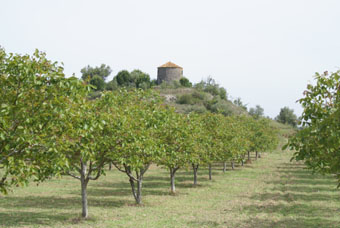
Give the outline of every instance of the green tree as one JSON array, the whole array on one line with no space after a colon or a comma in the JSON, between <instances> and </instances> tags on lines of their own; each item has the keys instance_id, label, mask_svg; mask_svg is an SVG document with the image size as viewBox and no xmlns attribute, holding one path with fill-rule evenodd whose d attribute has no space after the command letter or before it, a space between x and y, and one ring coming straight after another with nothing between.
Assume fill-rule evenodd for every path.
<instances>
[{"instance_id":1,"label":"green tree","mask_svg":"<svg viewBox=\"0 0 340 228\"><path fill-rule=\"evenodd\" d=\"M227 100L227 92L225 88L221 87L219 89L219 95L222 100Z\"/></svg>"},{"instance_id":2,"label":"green tree","mask_svg":"<svg viewBox=\"0 0 340 228\"><path fill-rule=\"evenodd\" d=\"M170 108L166 110L167 114L165 116L164 123L162 127L159 132L161 140L160 144L163 150L165 151L164 156L160 157L160 159L157 164L166 166L169 170L170 174L171 193L175 193L175 175L178 169L185 167L189 164L190 160L191 154L194 148L194 141L191 132L192 128L190 116L176 113L174 109Z\"/></svg>"},{"instance_id":3,"label":"green tree","mask_svg":"<svg viewBox=\"0 0 340 228\"><path fill-rule=\"evenodd\" d=\"M226 162L227 160L231 160L232 164L232 169L234 166L234 162L243 162L244 157L250 146L250 142L249 138L250 136L250 132L247 125L249 117L241 116L227 116L223 122L220 127L225 128L222 142L224 144L222 153L220 156L220 161ZM223 169L225 172L225 164Z\"/></svg>"},{"instance_id":4,"label":"green tree","mask_svg":"<svg viewBox=\"0 0 340 228\"><path fill-rule=\"evenodd\" d=\"M82 217L87 218L88 213L87 187L90 180L97 180L104 172L103 168L105 164L109 163L108 154L112 152L114 144L113 140L116 135L116 118L117 120L116 111L117 107L112 96L104 93L101 97L95 100L88 101L85 97L81 102L74 103L71 108L72 112L66 118L68 122L63 132L63 155L66 159L67 163L64 173L80 181L81 186L82 206Z\"/></svg>"},{"instance_id":5,"label":"green tree","mask_svg":"<svg viewBox=\"0 0 340 228\"><path fill-rule=\"evenodd\" d=\"M225 119L224 116L216 114L208 113L203 115L202 116L202 122L205 127L204 128L205 132L205 136L203 139L205 142L202 144L205 145L205 151L206 155L205 160L209 167L209 180L213 179L212 178L212 163L215 161L219 160L219 158L224 149L223 138L226 129L221 128Z\"/></svg>"},{"instance_id":6,"label":"green tree","mask_svg":"<svg viewBox=\"0 0 340 228\"><path fill-rule=\"evenodd\" d=\"M307 166L315 172L328 173L337 175L339 183L338 187L340 187L340 153L339 149L340 145L340 124L339 120L340 110L340 71L338 71L329 75L327 72L320 74L317 73L315 77L316 81L315 85L308 84L303 97L299 101L303 108L302 119L302 125L303 129L299 131L296 135L289 139L288 143L284 148L289 147L296 151L292 159L304 161Z\"/></svg>"},{"instance_id":7,"label":"green tree","mask_svg":"<svg viewBox=\"0 0 340 228\"><path fill-rule=\"evenodd\" d=\"M147 89L151 87L150 83L150 76L147 74L141 71L136 69L137 70L133 70L130 74L131 78L131 80L135 85L136 88Z\"/></svg>"},{"instance_id":8,"label":"green tree","mask_svg":"<svg viewBox=\"0 0 340 228\"><path fill-rule=\"evenodd\" d=\"M87 91L87 87L75 77L65 78L62 67L55 62L53 63L46 58L45 54L36 50L32 56L26 55L6 54L4 50L0 49L0 170L2 168L0 182L0 191L6 193L11 186L25 184L30 180L41 181L54 174L60 173L64 164L65 166L65 160L60 154L60 135L63 131L65 124L62 117L69 113L69 104L75 102L85 95Z\"/></svg>"},{"instance_id":9,"label":"green tree","mask_svg":"<svg viewBox=\"0 0 340 228\"><path fill-rule=\"evenodd\" d=\"M288 124L293 126L294 127L298 126L297 125L297 117L294 113L294 110L292 109L287 108L289 107L283 107L285 108L281 108L279 115L275 118L276 120L277 121L284 124Z\"/></svg>"},{"instance_id":10,"label":"green tree","mask_svg":"<svg viewBox=\"0 0 340 228\"><path fill-rule=\"evenodd\" d=\"M200 80L202 81L194 85L195 88L199 90L203 90L205 92L209 93L214 96L218 96L219 98L223 100L227 100L228 95L226 89L220 86L213 78L209 76L206 80Z\"/></svg>"},{"instance_id":11,"label":"green tree","mask_svg":"<svg viewBox=\"0 0 340 228\"><path fill-rule=\"evenodd\" d=\"M82 76L80 77L85 81L91 80L94 76L98 76L102 78L103 81L105 81L107 77L111 74L112 70L111 70L110 66L104 65L106 64L102 64L98 67L93 67L89 66L89 65L81 69Z\"/></svg>"},{"instance_id":12,"label":"green tree","mask_svg":"<svg viewBox=\"0 0 340 228\"><path fill-rule=\"evenodd\" d=\"M112 162L118 170L124 173L128 176L134 198L135 198L137 204L141 204L142 200L142 184L144 175L151 163L156 162L163 156L163 152L160 147L160 133L159 129L164 122L164 112L162 111L165 107L162 105L162 99L151 91L132 90L128 91L123 90L116 93L118 111L120 117L115 119L119 122L117 123L116 136L111 141L115 143L114 149L110 155Z\"/></svg>"},{"instance_id":13,"label":"green tree","mask_svg":"<svg viewBox=\"0 0 340 228\"><path fill-rule=\"evenodd\" d=\"M105 83L103 79L100 76L96 75L94 76L90 79L90 84L94 86L94 90L97 91L103 91L105 87Z\"/></svg>"},{"instance_id":14,"label":"green tree","mask_svg":"<svg viewBox=\"0 0 340 228\"><path fill-rule=\"evenodd\" d=\"M197 180L198 170L201 165L204 165L210 162L209 155L210 154L206 152L209 148L210 141L208 141L212 138L208 135L207 129L206 129L203 121L201 120L205 117L204 116L200 114L191 113L190 115L191 121L191 131L192 139L194 142L194 147L191 153L190 158L190 162L192 166L193 170L193 175L194 183L193 181L194 186L197 186Z\"/></svg>"},{"instance_id":15,"label":"green tree","mask_svg":"<svg viewBox=\"0 0 340 228\"><path fill-rule=\"evenodd\" d=\"M250 108L249 110L249 114L255 118L256 119L260 119L258 118L263 117L264 113L264 109L259 105L255 105L257 106L254 108Z\"/></svg>"},{"instance_id":16,"label":"green tree","mask_svg":"<svg viewBox=\"0 0 340 228\"><path fill-rule=\"evenodd\" d=\"M118 90L119 86L118 88L118 84L115 77L114 79L113 79L109 82L107 83L105 89L111 91Z\"/></svg>"},{"instance_id":17,"label":"green tree","mask_svg":"<svg viewBox=\"0 0 340 228\"><path fill-rule=\"evenodd\" d=\"M119 86L124 87L129 87L133 82L133 81L130 74L127 70L123 70L119 72L118 73L115 77L116 80Z\"/></svg>"}]
</instances>

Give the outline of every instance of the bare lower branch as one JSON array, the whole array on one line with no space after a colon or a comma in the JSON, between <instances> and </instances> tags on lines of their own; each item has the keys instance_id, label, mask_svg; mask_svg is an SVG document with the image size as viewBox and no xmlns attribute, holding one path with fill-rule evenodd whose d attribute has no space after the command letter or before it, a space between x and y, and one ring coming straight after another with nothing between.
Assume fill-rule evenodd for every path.
<instances>
[{"instance_id":1,"label":"bare lower branch","mask_svg":"<svg viewBox=\"0 0 340 228\"><path fill-rule=\"evenodd\" d=\"M93 164L91 160L89 166L89 167L86 179L91 179L89 178L93 170L92 167Z\"/></svg>"},{"instance_id":2,"label":"bare lower branch","mask_svg":"<svg viewBox=\"0 0 340 228\"><path fill-rule=\"evenodd\" d=\"M126 173L126 171L121 169L121 167L120 169L118 165L117 165L113 162L111 163L120 171Z\"/></svg>"},{"instance_id":3,"label":"bare lower branch","mask_svg":"<svg viewBox=\"0 0 340 228\"><path fill-rule=\"evenodd\" d=\"M103 168L99 168L99 169L96 176L94 177L88 176L88 179L91 180L96 180L100 177L101 173L101 169Z\"/></svg>"},{"instance_id":4,"label":"bare lower branch","mask_svg":"<svg viewBox=\"0 0 340 228\"><path fill-rule=\"evenodd\" d=\"M137 179L131 175L130 169L124 164L124 170L119 167L118 165L113 162L111 163L120 171L127 174L129 178L130 178L134 181L137 181Z\"/></svg>"},{"instance_id":5,"label":"bare lower branch","mask_svg":"<svg viewBox=\"0 0 340 228\"><path fill-rule=\"evenodd\" d=\"M131 180L136 181L138 181L138 176L136 179L131 173L131 168L125 164L123 164L126 171L125 173L129 176Z\"/></svg>"},{"instance_id":6,"label":"bare lower branch","mask_svg":"<svg viewBox=\"0 0 340 228\"><path fill-rule=\"evenodd\" d=\"M74 175L71 173L67 173L67 175L68 175L79 180L80 180L82 179L78 176Z\"/></svg>"}]
</instances>

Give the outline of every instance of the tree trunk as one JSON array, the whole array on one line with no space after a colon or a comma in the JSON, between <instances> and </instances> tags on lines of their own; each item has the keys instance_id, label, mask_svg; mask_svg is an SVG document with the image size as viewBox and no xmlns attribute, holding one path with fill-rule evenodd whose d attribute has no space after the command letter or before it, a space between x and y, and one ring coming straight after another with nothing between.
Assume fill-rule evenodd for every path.
<instances>
[{"instance_id":1,"label":"tree trunk","mask_svg":"<svg viewBox=\"0 0 340 228\"><path fill-rule=\"evenodd\" d=\"M110 161L109 166L109 171L111 171L112 167L112 163Z\"/></svg>"},{"instance_id":2,"label":"tree trunk","mask_svg":"<svg viewBox=\"0 0 340 228\"><path fill-rule=\"evenodd\" d=\"M234 160L233 162L232 160L231 165L232 170L234 170Z\"/></svg>"},{"instance_id":3,"label":"tree trunk","mask_svg":"<svg viewBox=\"0 0 340 228\"><path fill-rule=\"evenodd\" d=\"M141 204L142 202L142 186L143 176L148 169L150 165L150 164L147 165L143 168L145 169L141 169L138 171L136 171L136 176L135 178L132 174L131 168L125 164L124 167L125 170L123 171L119 168L116 166L118 170L123 172L127 174L129 176L129 180L131 187L132 193L137 204ZM137 187L135 185L136 183Z\"/></svg>"},{"instance_id":4,"label":"tree trunk","mask_svg":"<svg viewBox=\"0 0 340 228\"><path fill-rule=\"evenodd\" d=\"M228 167L226 167L227 165L225 161L223 164L223 172L225 173L226 172L226 168Z\"/></svg>"},{"instance_id":5,"label":"tree trunk","mask_svg":"<svg viewBox=\"0 0 340 228\"><path fill-rule=\"evenodd\" d=\"M137 195L135 189L135 183L133 179L131 178L129 178L129 180L131 187L132 193L136 202L139 201L137 199Z\"/></svg>"},{"instance_id":6,"label":"tree trunk","mask_svg":"<svg viewBox=\"0 0 340 228\"><path fill-rule=\"evenodd\" d=\"M137 181L137 193L136 202L138 205L142 203L141 199L142 195L142 177L140 177Z\"/></svg>"},{"instance_id":7,"label":"tree trunk","mask_svg":"<svg viewBox=\"0 0 340 228\"><path fill-rule=\"evenodd\" d=\"M242 158L241 162L241 166L244 166L244 162Z\"/></svg>"},{"instance_id":8,"label":"tree trunk","mask_svg":"<svg viewBox=\"0 0 340 228\"><path fill-rule=\"evenodd\" d=\"M87 168L85 163L81 162L81 187L82 205L82 216L83 218L87 218L88 216L88 209L87 192L87 188L88 180L86 178L86 174L87 170L86 170Z\"/></svg>"},{"instance_id":9,"label":"tree trunk","mask_svg":"<svg viewBox=\"0 0 340 228\"><path fill-rule=\"evenodd\" d=\"M257 161L258 156L258 152L256 150L256 154L255 158Z\"/></svg>"},{"instance_id":10,"label":"tree trunk","mask_svg":"<svg viewBox=\"0 0 340 228\"><path fill-rule=\"evenodd\" d=\"M248 161L252 160L250 158L250 151L248 151Z\"/></svg>"},{"instance_id":11,"label":"tree trunk","mask_svg":"<svg viewBox=\"0 0 340 228\"><path fill-rule=\"evenodd\" d=\"M212 166L213 165L209 164L209 180L212 180Z\"/></svg>"},{"instance_id":12,"label":"tree trunk","mask_svg":"<svg viewBox=\"0 0 340 228\"><path fill-rule=\"evenodd\" d=\"M192 164L194 175L194 184L195 188L197 185L197 173L198 167L199 165Z\"/></svg>"},{"instance_id":13,"label":"tree trunk","mask_svg":"<svg viewBox=\"0 0 340 228\"><path fill-rule=\"evenodd\" d=\"M176 191L175 184L175 174L178 169L179 168L170 168L170 172L171 186L171 192L173 195Z\"/></svg>"}]
</instances>

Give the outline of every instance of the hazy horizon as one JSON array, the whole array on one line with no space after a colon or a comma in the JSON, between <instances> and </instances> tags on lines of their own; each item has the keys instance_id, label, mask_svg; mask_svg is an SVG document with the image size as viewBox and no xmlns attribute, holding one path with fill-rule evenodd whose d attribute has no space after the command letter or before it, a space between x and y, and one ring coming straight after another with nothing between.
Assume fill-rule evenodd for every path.
<instances>
[{"instance_id":1,"label":"hazy horizon","mask_svg":"<svg viewBox=\"0 0 340 228\"><path fill-rule=\"evenodd\" d=\"M36 48L47 53L49 59L64 63L65 74L69 76L73 73L80 77L80 69L88 65L97 66L103 63L109 65L113 70L110 79L119 71L124 69L129 70L139 69L149 74L154 79L157 75L157 67L168 61L172 61L184 68L184 76L194 83L210 76L226 89L231 98L240 97L249 108L258 105L264 108L265 115L274 118L283 106L287 106L294 109L297 115L301 114L302 109L295 101L300 98L308 82L312 82L314 72L336 71L340 65L340 33L338 29L340 22L337 18L340 2L335 0L315 1L317 0L281 1L260 0L224 1L162 1L158 0L134 1L94 1L66 0L54 1L32 0L34 1L6 0L0 3L0 18L1 29L0 44L8 52L24 54L32 54Z\"/></svg>"}]
</instances>

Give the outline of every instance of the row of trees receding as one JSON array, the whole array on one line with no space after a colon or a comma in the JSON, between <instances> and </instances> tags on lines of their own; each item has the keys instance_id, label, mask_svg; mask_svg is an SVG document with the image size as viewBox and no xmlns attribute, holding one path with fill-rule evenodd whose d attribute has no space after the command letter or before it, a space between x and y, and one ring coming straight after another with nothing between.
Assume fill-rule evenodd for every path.
<instances>
[{"instance_id":1,"label":"row of trees receding","mask_svg":"<svg viewBox=\"0 0 340 228\"><path fill-rule=\"evenodd\" d=\"M248 159L249 153L270 150L277 145L277 134L266 119L255 120L254 118L245 116L225 116L218 114L179 114L171 107L164 105L163 99L152 90L124 90L104 92L98 99L88 100L90 88L86 83L76 78L65 78L62 68L46 59L44 54L37 52L32 56L8 55L0 49L0 97L1 101L0 114L0 191L5 193L12 187L26 184L29 180L42 181L53 176L68 175L80 181L82 200L82 217L88 217L87 196L88 182L96 180L105 173L104 166L111 163L120 171L125 173L130 184L132 192L137 204L142 203L142 190L143 178L151 163L168 167L171 192L175 192L175 178L178 168L193 167L194 184L197 185L197 170L203 165L210 165L215 162L242 162Z\"/></svg>"}]
</instances>

